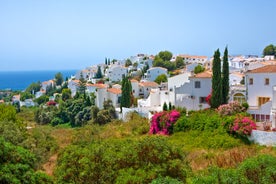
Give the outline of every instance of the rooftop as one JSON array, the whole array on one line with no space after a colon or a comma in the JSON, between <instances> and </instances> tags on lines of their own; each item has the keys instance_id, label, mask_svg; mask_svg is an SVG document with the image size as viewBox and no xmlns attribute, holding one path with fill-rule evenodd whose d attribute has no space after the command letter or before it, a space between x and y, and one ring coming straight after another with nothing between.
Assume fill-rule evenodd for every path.
<instances>
[{"instance_id":1,"label":"rooftop","mask_svg":"<svg viewBox=\"0 0 276 184\"><path fill-rule=\"evenodd\" d=\"M250 70L246 73L276 73L276 65L267 65L256 69Z\"/></svg>"}]
</instances>

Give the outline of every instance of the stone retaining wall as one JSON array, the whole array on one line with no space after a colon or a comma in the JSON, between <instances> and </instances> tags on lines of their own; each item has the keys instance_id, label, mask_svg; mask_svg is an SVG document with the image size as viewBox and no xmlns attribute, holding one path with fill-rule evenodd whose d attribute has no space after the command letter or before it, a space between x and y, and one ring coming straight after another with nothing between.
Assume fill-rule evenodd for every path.
<instances>
[{"instance_id":1,"label":"stone retaining wall","mask_svg":"<svg viewBox=\"0 0 276 184\"><path fill-rule=\"evenodd\" d=\"M272 146L276 146L276 132L269 132L257 130L253 130L251 136L249 137L249 141L250 140L258 144L263 145Z\"/></svg>"}]
</instances>

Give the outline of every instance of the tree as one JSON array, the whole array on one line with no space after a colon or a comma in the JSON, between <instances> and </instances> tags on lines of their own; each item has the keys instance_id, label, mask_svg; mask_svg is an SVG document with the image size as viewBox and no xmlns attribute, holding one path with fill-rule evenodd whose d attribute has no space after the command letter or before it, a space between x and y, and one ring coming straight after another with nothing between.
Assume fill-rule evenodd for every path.
<instances>
[{"instance_id":1,"label":"tree","mask_svg":"<svg viewBox=\"0 0 276 184\"><path fill-rule=\"evenodd\" d=\"M105 65L109 64L108 63L107 58L105 58Z\"/></svg>"},{"instance_id":2,"label":"tree","mask_svg":"<svg viewBox=\"0 0 276 184\"><path fill-rule=\"evenodd\" d=\"M131 60L129 59L127 59L125 63L125 67L131 66L132 64Z\"/></svg>"},{"instance_id":3,"label":"tree","mask_svg":"<svg viewBox=\"0 0 276 184\"><path fill-rule=\"evenodd\" d=\"M185 66L183 58L178 56L175 61L176 68L183 68L181 67Z\"/></svg>"},{"instance_id":4,"label":"tree","mask_svg":"<svg viewBox=\"0 0 276 184\"><path fill-rule=\"evenodd\" d=\"M61 72L58 72L55 76L55 81L57 86L63 85L62 84L64 80L63 76Z\"/></svg>"},{"instance_id":5,"label":"tree","mask_svg":"<svg viewBox=\"0 0 276 184\"><path fill-rule=\"evenodd\" d=\"M97 72L95 76L95 78L97 78L98 79L103 77L102 72L100 66L98 66Z\"/></svg>"},{"instance_id":6,"label":"tree","mask_svg":"<svg viewBox=\"0 0 276 184\"><path fill-rule=\"evenodd\" d=\"M49 101L49 97L47 95L43 95L39 97L40 98L35 99L35 103L36 102L40 105L45 103Z\"/></svg>"},{"instance_id":7,"label":"tree","mask_svg":"<svg viewBox=\"0 0 276 184\"><path fill-rule=\"evenodd\" d=\"M128 109L131 105L131 96L132 90L131 83L128 78L129 77L125 77L124 75L122 82L122 94L120 106L121 108L123 107L127 107Z\"/></svg>"},{"instance_id":8,"label":"tree","mask_svg":"<svg viewBox=\"0 0 276 184\"><path fill-rule=\"evenodd\" d=\"M168 80L167 79L167 75L166 74L162 74L158 76L157 77L155 80L156 83L161 84L161 82L167 82Z\"/></svg>"},{"instance_id":9,"label":"tree","mask_svg":"<svg viewBox=\"0 0 276 184\"><path fill-rule=\"evenodd\" d=\"M67 88L66 88L62 90L62 100L65 101L71 98L71 90Z\"/></svg>"},{"instance_id":10,"label":"tree","mask_svg":"<svg viewBox=\"0 0 276 184\"><path fill-rule=\"evenodd\" d=\"M176 66L175 63L170 61L172 57L172 53L168 51L162 51L157 54L159 55L156 55L153 62L153 66L156 67L162 67L166 68L170 71L175 69Z\"/></svg>"},{"instance_id":11,"label":"tree","mask_svg":"<svg viewBox=\"0 0 276 184\"><path fill-rule=\"evenodd\" d=\"M203 72L205 69L202 65L198 64L194 69L194 73L197 74Z\"/></svg>"},{"instance_id":12,"label":"tree","mask_svg":"<svg viewBox=\"0 0 276 184\"><path fill-rule=\"evenodd\" d=\"M163 111L167 111L168 110L168 106L166 102L163 104Z\"/></svg>"},{"instance_id":13,"label":"tree","mask_svg":"<svg viewBox=\"0 0 276 184\"><path fill-rule=\"evenodd\" d=\"M228 50L226 46L224 53L223 60L222 78L222 104L227 104L228 102L229 86L229 71L228 54Z\"/></svg>"},{"instance_id":14,"label":"tree","mask_svg":"<svg viewBox=\"0 0 276 184\"><path fill-rule=\"evenodd\" d=\"M82 71L80 74L79 84L79 88L78 91L79 91L81 95L82 93L85 97L86 86L86 82L83 76Z\"/></svg>"},{"instance_id":15,"label":"tree","mask_svg":"<svg viewBox=\"0 0 276 184\"><path fill-rule=\"evenodd\" d=\"M33 94L34 94L34 93L39 91L41 86L41 84L39 81L35 83L34 82L32 83L26 88L25 92L27 92Z\"/></svg>"},{"instance_id":16,"label":"tree","mask_svg":"<svg viewBox=\"0 0 276 184\"><path fill-rule=\"evenodd\" d=\"M169 51L160 51L158 54L159 57L164 61L170 61L172 57L172 53Z\"/></svg>"},{"instance_id":17,"label":"tree","mask_svg":"<svg viewBox=\"0 0 276 184\"><path fill-rule=\"evenodd\" d=\"M222 101L222 96L221 73L221 64L220 53L219 49L217 49L214 54L213 65L213 69L212 67L213 72L212 81L212 89L211 106L212 108L216 108L220 106Z\"/></svg>"},{"instance_id":18,"label":"tree","mask_svg":"<svg viewBox=\"0 0 276 184\"><path fill-rule=\"evenodd\" d=\"M276 46L272 45L274 44L269 44L271 45L266 46L263 51L263 55L265 56L268 55L272 55L276 56Z\"/></svg>"}]
</instances>

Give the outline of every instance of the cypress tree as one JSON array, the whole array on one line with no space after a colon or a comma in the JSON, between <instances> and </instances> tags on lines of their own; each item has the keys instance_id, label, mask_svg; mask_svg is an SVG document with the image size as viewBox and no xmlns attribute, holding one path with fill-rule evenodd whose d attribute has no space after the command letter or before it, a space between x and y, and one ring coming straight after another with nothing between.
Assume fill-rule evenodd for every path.
<instances>
[{"instance_id":1,"label":"cypress tree","mask_svg":"<svg viewBox=\"0 0 276 184\"><path fill-rule=\"evenodd\" d=\"M166 101L163 105L163 111L167 111L168 109L168 107Z\"/></svg>"},{"instance_id":2,"label":"cypress tree","mask_svg":"<svg viewBox=\"0 0 276 184\"><path fill-rule=\"evenodd\" d=\"M220 106L222 101L222 93L221 76L221 62L219 49L217 49L214 54L213 64L212 71L213 69L212 84L212 89L211 106L212 108L216 108Z\"/></svg>"},{"instance_id":3,"label":"cypress tree","mask_svg":"<svg viewBox=\"0 0 276 184\"><path fill-rule=\"evenodd\" d=\"M228 102L229 86L229 71L228 54L228 50L226 46L224 53L223 60L222 78L222 104L227 104Z\"/></svg>"},{"instance_id":4,"label":"cypress tree","mask_svg":"<svg viewBox=\"0 0 276 184\"><path fill-rule=\"evenodd\" d=\"M122 111L122 107L127 107L128 109L131 105L131 98L132 88L130 80L126 77L124 75L122 82L122 94L120 106Z\"/></svg>"},{"instance_id":5,"label":"cypress tree","mask_svg":"<svg viewBox=\"0 0 276 184\"><path fill-rule=\"evenodd\" d=\"M100 66L98 66L97 72L95 76L97 79L98 77L98 79L103 77L102 74Z\"/></svg>"}]
</instances>

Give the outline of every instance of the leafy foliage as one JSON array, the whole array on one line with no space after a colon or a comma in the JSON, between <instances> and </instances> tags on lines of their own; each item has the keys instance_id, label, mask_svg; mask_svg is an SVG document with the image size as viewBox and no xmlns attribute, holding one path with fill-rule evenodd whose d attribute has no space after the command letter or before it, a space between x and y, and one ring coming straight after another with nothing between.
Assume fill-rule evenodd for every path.
<instances>
[{"instance_id":1,"label":"leafy foliage","mask_svg":"<svg viewBox=\"0 0 276 184\"><path fill-rule=\"evenodd\" d=\"M205 71L205 68L201 65L200 64L198 65L194 68L194 73L197 74Z\"/></svg>"},{"instance_id":2,"label":"leafy foliage","mask_svg":"<svg viewBox=\"0 0 276 184\"><path fill-rule=\"evenodd\" d=\"M0 139L0 145L1 149L0 154L0 183L53 183L51 179L47 176L44 174L39 172L35 172L34 167L35 163L35 159L34 155L30 153L30 152L23 148L4 141L4 140L1 136Z\"/></svg>"},{"instance_id":3,"label":"leafy foliage","mask_svg":"<svg viewBox=\"0 0 276 184\"><path fill-rule=\"evenodd\" d=\"M155 80L156 83L161 84L161 82L167 82L168 81L167 76L166 74L162 74L158 76L157 77Z\"/></svg>"},{"instance_id":4,"label":"leafy foliage","mask_svg":"<svg viewBox=\"0 0 276 184\"><path fill-rule=\"evenodd\" d=\"M92 181L96 183L148 183L159 176L163 177L168 176L172 178L176 178L182 181L186 181L186 171L188 168L186 164L184 155L178 150L168 144L165 138L159 137L145 137L137 140L129 139L124 140L94 141L91 145L83 147L79 146L69 146L60 156L58 163L58 167L55 173L59 183L86 183Z\"/></svg>"},{"instance_id":5,"label":"leafy foliage","mask_svg":"<svg viewBox=\"0 0 276 184\"><path fill-rule=\"evenodd\" d=\"M260 155L260 156L247 159L242 163L239 165L237 169L221 169L216 167L212 167L208 169L205 173L202 173L198 174L192 178L192 183L198 184L205 183L220 183L224 184L233 183L249 183L247 184L260 183L266 184L275 183L276 181L276 171L275 166L276 162L276 158L270 155Z\"/></svg>"},{"instance_id":6,"label":"leafy foliage","mask_svg":"<svg viewBox=\"0 0 276 184\"><path fill-rule=\"evenodd\" d=\"M263 54L264 56L269 55L274 55L276 58L276 46L272 45L274 44L269 44L271 45L266 46L263 51Z\"/></svg>"},{"instance_id":7,"label":"leafy foliage","mask_svg":"<svg viewBox=\"0 0 276 184\"><path fill-rule=\"evenodd\" d=\"M62 84L64 80L63 76L61 72L58 72L55 76L55 81L57 86L63 85Z\"/></svg>"}]
</instances>

